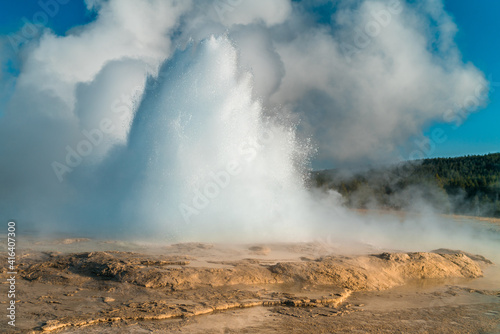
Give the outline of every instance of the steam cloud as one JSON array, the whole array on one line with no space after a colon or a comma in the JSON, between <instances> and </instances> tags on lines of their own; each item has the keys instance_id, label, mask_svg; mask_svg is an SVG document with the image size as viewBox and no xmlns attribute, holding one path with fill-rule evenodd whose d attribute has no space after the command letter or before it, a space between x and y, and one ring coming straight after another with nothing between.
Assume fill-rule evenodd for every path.
<instances>
[{"instance_id":1,"label":"steam cloud","mask_svg":"<svg viewBox=\"0 0 500 334\"><path fill-rule=\"evenodd\" d=\"M17 65L16 70L5 71L0 78L3 92L0 116L0 216L22 220L37 230L88 231L98 227L101 233L161 233L183 237L261 233L273 237L286 233L303 237L311 230L303 224L345 219L346 214L337 203L328 211L313 217L310 212L324 210L305 189L302 176L311 156L315 165L340 165L397 158L397 149L433 121L442 121L446 111L464 104L464 97L477 94L478 87L488 88L483 74L471 64L464 64L453 40L457 28L439 0L410 3L394 0L334 1L242 0L190 1L160 0L85 0L89 10L97 11L96 21L73 29L65 36L56 36L51 30L37 26L41 33L22 44L4 35L0 60Z\"/></svg>"}]
</instances>

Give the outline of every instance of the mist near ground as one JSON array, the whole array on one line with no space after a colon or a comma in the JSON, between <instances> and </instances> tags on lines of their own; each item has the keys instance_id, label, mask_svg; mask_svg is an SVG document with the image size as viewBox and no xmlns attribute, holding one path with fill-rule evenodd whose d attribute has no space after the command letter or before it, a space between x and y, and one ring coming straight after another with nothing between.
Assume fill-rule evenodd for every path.
<instances>
[{"instance_id":1,"label":"mist near ground","mask_svg":"<svg viewBox=\"0 0 500 334\"><path fill-rule=\"evenodd\" d=\"M4 35L0 59L11 62L17 71L3 71L1 79L6 96L0 107L0 218L17 220L25 229L44 234L63 233L106 237L156 239L168 242L192 240L279 240L313 240L325 236L357 240L378 246L435 248L443 246L473 248L477 243L488 244L490 235L471 236L471 229L440 222L423 207L421 217L404 221L360 216L345 209L337 193L322 194L306 189L306 170L321 165L351 166L368 162L395 161L400 157L397 148L405 145L433 121L457 121L456 106L469 102L467 112L472 112L487 101L488 83L475 65L463 62L453 38L457 28L440 1L430 0L413 3L394 1L204 1L178 1L86 0L88 10L97 12L96 20L59 37L46 27L26 25L20 33L32 27L39 33L20 42Z\"/></svg>"}]
</instances>

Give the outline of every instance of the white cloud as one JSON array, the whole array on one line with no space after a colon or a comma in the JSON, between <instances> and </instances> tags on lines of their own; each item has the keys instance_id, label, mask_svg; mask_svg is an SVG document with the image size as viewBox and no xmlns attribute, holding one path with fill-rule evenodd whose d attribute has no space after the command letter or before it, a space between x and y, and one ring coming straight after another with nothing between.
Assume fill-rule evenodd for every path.
<instances>
[{"instance_id":1,"label":"white cloud","mask_svg":"<svg viewBox=\"0 0 500 334\"><path fill-rule=\"evenodd\" d=\"M91 82L107 62L128 58L144 61L144 73L152 73L171 53L171 42L168 36L169 31L178 23L179 16L190 8L190 1L151 1L113 0L101 4L97 20L91 23L77 34L61 37L46 31L40 39L39 44L28 57L24 64L22 73L19 77L18 86L41 90L49 90L54 94L62 99L71 107L75 104L74 93L74 85L80 82Z\"/></svg>"},{"instance_id":2,"label":"white cloud","mask_svg":"<svg viewBox=\"0 0 500 334\"><path fill-rule=\"evenodd\" d=\"M477 87L487 85L482 73L472 66L463 64L458 57L459 52L453 41L454 24L436 0L419 9L405 4L401 13L391 12L386 1L365 1L357 10L349 11L349 17L333 35L320 27L303 27L293 40L277 43L277 51L284 65L285 72L280 89L270 98L274 103L288 105L299 114L307 134L312 136L319 146L319 158L325 161L333 160L338 163L361 161L385 161L389 157L394 157L397 147L404 144L409 137L420 135L424 127L432 121L442 121L445 111L463 102L467 96L472 95ZM429 45L433 33L423 28L431 18L444 33L436 42L438 51L432 51Z\"/></svg>"},{"instance_id":3,"label":"white cloud","mask_svg":"<svg viewBox=\"0 0 500 334\"><path fill-rule=\"evenodd\" d=\"M289 0L276 0L272 1L262 0L215 0L212 5L217 17L223 24L228 26L241 24L244 25L263 22L267 27L281 23L287 19L291 13L291 4Z\"/></svg>"}]
</instances>

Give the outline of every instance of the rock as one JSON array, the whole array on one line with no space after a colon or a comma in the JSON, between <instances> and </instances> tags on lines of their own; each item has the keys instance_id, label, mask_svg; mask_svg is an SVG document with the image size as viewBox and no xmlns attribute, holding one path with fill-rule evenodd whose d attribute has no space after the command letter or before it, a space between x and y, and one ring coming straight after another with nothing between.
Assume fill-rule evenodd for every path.
<instances>
[{"instance_id":1,"label":"rock","mask_svg":"<svg viewBox=\"0 0 500 334\"><path fill-rule=\"evenodd\" d=\"M257 255L266 255L270 253L271 249L265 246L251 246L253 247L249 247L249 251L250 250L252 254Z\"/></svg>"},{"instance_id":2,"label":"rock","mask_svg":"<svg viewBox=\"0 0 500 334\"><path fill-rule=\"evenodd\" d=\"M66 325L67 324L61 323L57 320L49 320L41 327L43 331L52 331L68 326Z\"/></svg>"}]
</instances>

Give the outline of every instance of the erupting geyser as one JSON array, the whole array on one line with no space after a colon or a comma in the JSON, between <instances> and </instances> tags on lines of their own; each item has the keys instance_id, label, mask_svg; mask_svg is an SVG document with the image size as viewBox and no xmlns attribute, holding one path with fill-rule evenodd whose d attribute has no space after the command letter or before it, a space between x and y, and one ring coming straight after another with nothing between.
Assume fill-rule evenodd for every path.
<instances>
[{"instance_id":1,"label":"erupting geyser","mask_svg":"<svg viewBox=\"0 0 500 334\"><path fill-rule=\"evenodd\" d=\"M161 68L158 80L151 80L136 114L129 138L129 146L122 154L131 156L127 161L135 166L132 182L136 182L136 191L132 191L132 202L137 205L127 207L123 219L128 217L154 224L155 230L164 227L166 231L181 232L182 236L227 237L224 233L258 235L292 233L293 223L297 218L297 208L303 205L306 196L301 173L308 154L308 147L299 143L296 137L293 124L280 124L274 119L265 116L261 104L252 97L252 75L239 69L237 52L226 37L212 37L177 53Z\"/></svg>"},{"instance_id":2,"label":"erupting geyser","mask_svg":"<svg viewBox=\"0 0 500 334\"><path fill-rule=\"evenodd\" d=\"M398 155L398 146L413 145L410 138L420 137L424 128L473 95L479 98L471 110L478 108L488 87L483 72L460 59L451 18L437 2L394 2L390 9L384 0L342 1L329 9L316 1L234 1L221 13L218 2L169 0L131 1L86 1L87 9L98 13L93 20L60 36L47 28L15 47L24 55L4 58L19 67L0 78L6 90L0 99L0 205L2 219L17 219L20 227L48 234L57 233L119 239L133 238L164 243L183 241L308 241L320 237L335 247L340 239L376 246L417 250L445 247L476 251L497 244L496 234L474 233L473 227L441 222L413 193L408 194L420 214L401 221L398 217L360 216L342 207L339 193L306 189L304 179L311 154L317 148L314 162L316 168L364 165L369 162L389 162ZM361 49L355 42L360 28L380 26L380 34L370 37ZM382 26L374 19L384 13L387 22Z\"/></svg>"},{"instance_id":3,"label":"erupting geyser","mask_svg":"<svg viewBox=\"0 0 500 334\"><path fill-rule=\"evenodd\" d=\"M103 222L110 224L117 223L121 229L147 235L154 234L170 240L187 240L191 239L218 240L257 238L264 240L268 238L293 239L304 236L301 220L302 209L308 198L304 185L303 174L311 148L297 139L294 124L289 121L266 116L260 102L253 97L251 74L239 68L237 51L227 37L211 37L174 54L161 68L158 76L148 81L133 121L126 146L117 145L89 178L100 181L76 180L86 184L82 204ZM96 208L96 198L100 198L98 206L103 208L101 216ZM104 188L110 186L120 189L111 193Z\"/></svg>"}]
</instances>

